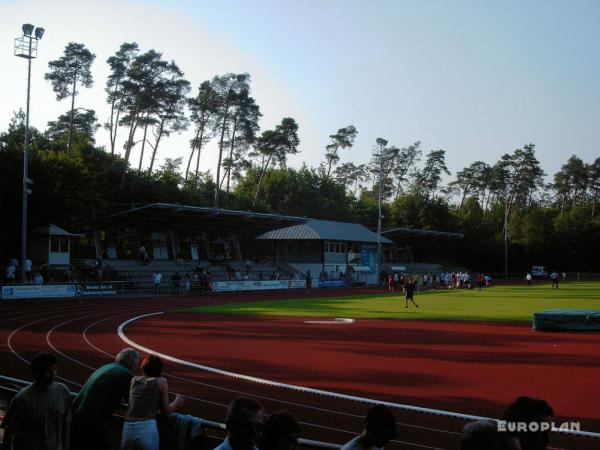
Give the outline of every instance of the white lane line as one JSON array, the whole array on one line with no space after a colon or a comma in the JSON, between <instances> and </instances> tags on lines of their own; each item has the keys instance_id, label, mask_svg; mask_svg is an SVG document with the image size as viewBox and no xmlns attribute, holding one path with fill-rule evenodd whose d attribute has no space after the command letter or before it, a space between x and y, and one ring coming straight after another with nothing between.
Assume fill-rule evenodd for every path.
<instances>
[{"instance_id":1,"label":"white lane line","mask_svg":"<svg viewBox=\"0 0 600 450\"><path fill-rule=\"evenodd\" d=\"M348 318L335 318L332 320L305 320L304 323L311 324L348 324L353 323L356 321L354 319Z\"/></svg>"},{"instance_id":2,"label":"white lane line","mask_svg":"<svg viewBox=\"0 0 600 450\"><path fill-rule=\"evenodd\" d=\"M464 414L409 405L383 401L317 389L283 383L228 371L187 361L165 354L158 352L134 342L125 335L124 330L127 325L135 321L148 317L164 314L164 312L154 312L134 317L120 324L118 328L118 335L125 342L131 346L147 353L153 353L171 362L225 376L244 380L255 383L307 393L340 399L370 404L382 404L392 408L409 411L457 418L465 420L494 420L486 417Z\"/></svg>"}]
</instances>

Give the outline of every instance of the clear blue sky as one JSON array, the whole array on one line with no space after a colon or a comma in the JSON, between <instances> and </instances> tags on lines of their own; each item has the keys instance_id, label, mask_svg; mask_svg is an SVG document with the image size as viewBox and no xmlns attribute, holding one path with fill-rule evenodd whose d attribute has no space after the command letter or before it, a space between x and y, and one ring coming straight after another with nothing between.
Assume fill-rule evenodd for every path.
<instances>
[{"instance_id":1,"label":"clear blue sky","mask_svg":"<svg viewBox=\"0 0 600 450\"><path fill-rule=\"evenodd\" d=\"M80 95L82 104L96 109L101 120L105 120L103 93L106 72L104 60L125 40L136 40L143 49L155 48L178 62L196 89L201 81L226 71L249 71L254 79L254 93L264 113L262 128L272 127L284 116L296 117L300 125L303 152L290 163L318 165L329 134L351 123L359 132L354 148L341 154L343 161L367 162L376 137L383 137L400 148L420 139L424 151L441 148L447 151L448 164L453 173L478 158L492 164L503 154L532 141L545 170L554 174L573 152L589 163L600 155L600 1L318 1L183 1L92 2L82 6L70 1L42 2L33 0L31 9L16 1L0 1L0 34L3 39L2 67L7 67L13 83L19 84L26 74L23 62L12 56L12 38L20 34L20 24L27 21L45 26L48 31L40 45L35 92L39 103L32 119L39 127L67 109L69 105L51 106L52 94L43 77L48 60L57 58L69 39L82 42L98 55L96 83L91 92ZM0 86L0 128L4 129L10 114L24 102L22 92ZM186 155L190 131L170 140L159 153L171 157ZM50 2L54 10L34 18L35 5L45 9ZM121 14L113 31L106 28L111 14ZM207 155L205 164L214 171L214 155ZM99 130L97 140L103 144L108 138ZM64 17L70 17L72 26L65 26Z\"/></svg>"}]
</instances>

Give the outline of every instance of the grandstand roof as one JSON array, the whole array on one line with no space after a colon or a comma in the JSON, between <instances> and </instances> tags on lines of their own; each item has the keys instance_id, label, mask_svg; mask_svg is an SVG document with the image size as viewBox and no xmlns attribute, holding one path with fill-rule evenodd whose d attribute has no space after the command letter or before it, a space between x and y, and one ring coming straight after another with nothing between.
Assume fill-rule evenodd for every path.
<instances>
[{"instance_id":1,"label":"grandstand roof","mask_svg":"<svg viewBox=\"0 0 600 450\"><path fill-rule=\"evenodd\" d=\"M290 216L213 208L164 203L154 203L138 207L135 207L97 219L93 222L98 225L137 226L203 231L221 233L234 233L242 235L255 236L268 230L306 221L305 217Z\"/></svg>"},{"instance_id":2,"label":"grandstand roof","mask_svg":"<svg viewBox=\"0 0 600 450\"><path fill-rule=\"evenodd\" d=\"M255 239L264 240L332 240L377 243L377 234L360 224L342 222L310 219L305 223L266 232ZM380 241L384 244L390 244L393 242L382 236Z\"/></svg>"},{"instance_id":3,"label":"grandstand roof","mask_svg":"<svg viewBox=\"0 0 600 450\"><path fill-rule=\"evenodd\" d=\"M451 239L463 239L464 237L463 233L444 232L440 231L426 230L402 227L383 230L381 234L385 234L393 238L399 239L404 238L419 238L436 239L440 238Z\"/></svg>"}]
</instances>

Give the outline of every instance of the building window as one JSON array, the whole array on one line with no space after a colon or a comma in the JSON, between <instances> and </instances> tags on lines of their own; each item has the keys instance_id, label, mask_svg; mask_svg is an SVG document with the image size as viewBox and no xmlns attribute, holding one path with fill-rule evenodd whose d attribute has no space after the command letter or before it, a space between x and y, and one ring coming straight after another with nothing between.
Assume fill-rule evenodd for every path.
<instances>
[{"instance_id":1,"label":"building window","mask_svg":"<svg viewBox=\"0 0 600 450\"><path fill-rule=\"evenodd\" d=\"M50 251L54 253L68 253L69 250L68 237L62 236L50 235Z\"/></svg>"}]
</instances>

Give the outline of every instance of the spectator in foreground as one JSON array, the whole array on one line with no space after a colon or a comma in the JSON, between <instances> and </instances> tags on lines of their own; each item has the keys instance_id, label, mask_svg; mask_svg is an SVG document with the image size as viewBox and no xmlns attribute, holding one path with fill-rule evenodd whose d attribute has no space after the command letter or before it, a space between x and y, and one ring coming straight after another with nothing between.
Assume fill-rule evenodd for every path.
<instances>
[{"instance_id":1,"label":"spectator in foreground","mask_svg":"<svg viewBox=\"0 0 600 450\"><path fill-rule=\"evenodd\" d=\"M396 422L393 414L389 408L384 405L375 405L368 410L365 420L365 427L362 433L344 445L341 450L360 450L381 449L392 439L398 436L398 432L396 428Z\"/></svg>"},{"instance_id":2,"label":"spectator in foreground","mask_svg":"<svg viewBox=\"0 0 600 450\"><path fill-rule=\"evenodd\" d=\"M270 415L264 423L263 431L258 444L259 450L295 450L297 446L300 430L298 422L294 416L285 411L279 411Z\"/></svg>"},{"instance_id":3,"label":"spectator in foreground","mask_svg":"<svg viewBox=\"0 0 600 450\"><path fill-rule=\"evenodd\" d=\"M35 355L32 360L30 366L34 382L17 393L10 403L2 424L4 435L2 449L53 450L69 450L69 430L71 418L71 399L69 390L64 384L55 382L57 360L53 354L44 352Z\"/></svg>"},{"instance_id":4,"label":"spectator in foreground","mask_svg":"<svg viewBox=\"0 0 600 450\"><path fill-rule=\"evenodd\" d=\"M121 450L159 450L159 436L156 418L158 410L165 417L183 405L183 398L178 394L170 404L168 397L168 383L166 378L162 377L163 363L160 357L153 355L148 355L142 360L141 367L144 375L132 377L129 394L129 406L125 418L121 443Z\"/></svg>"},{"instance_id":5,"label":"spectator in foreground","mask_svg":"<svg viewBox=\"0 0 600 450\"><path fill-rule=\"evenodd\" d=\"M552 419L554 415L554 411L546 401L526 396L518 397L518 398L509 405L502 415L502 420L513 423L524 423L528 425L535 422L538 426L538 431L527 431L518 433L518 437L521 445L522 450L546 450L550 441L549 435L549 431L545 430L543 431L539 430L542 423L551 425Z\"/></svg>"},{"instance_id":6,"label":"spectator in foreground","mask_svg":"<svg viewBox=\"0 0 600 450\"><path fill-rule=\"evenodd\" d=\"M247 397L241 397L236 399L229 405L227 413L226 422L227 435L223 443L216 447L215 450L257 450L256 446L260 438L262 430L264 417L264 411L261 405L254 399Z\"/></svg>"},{"instance_id":7,"label":"spectator in foreground","mask_svg":"<svg viewBox=\"0 0 600 450\"><path fill-rule=\"evenodd\" d=\"M71 440L71 450L105 450L109 448L108 430L110 418L121 402L128 399L131 379L139 369L141 356L135 349L127 348L118 353L114 362L105 365L96 370L88 379L74 401L73 408L73 416Z\"/></svg>"},{"instance_id":8,"label":"spectator in foreground","mask_svg":"<svg viewBox=\"0 0 600 450\"><path fill-rule=\"evenodd\" d=\"M460 450L522 450L519 441L516 435L511 433L498 431L498 425L496 421L490 420L482 420L466 424L462 431L462 437Z\"/></svg>"}]
</instances>

